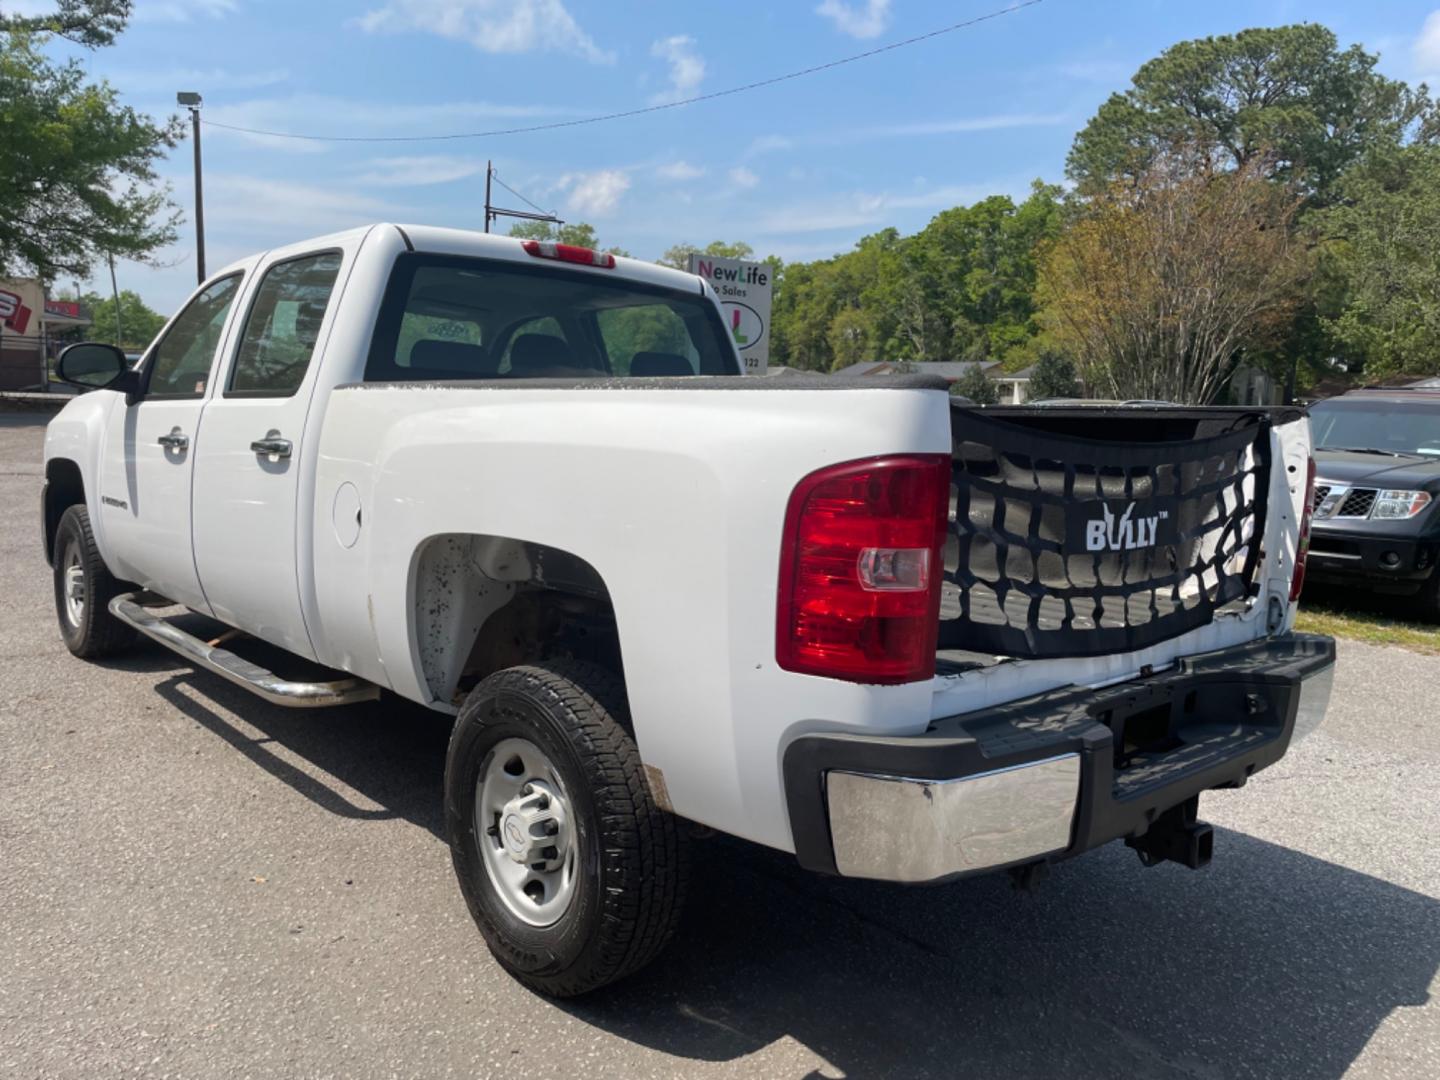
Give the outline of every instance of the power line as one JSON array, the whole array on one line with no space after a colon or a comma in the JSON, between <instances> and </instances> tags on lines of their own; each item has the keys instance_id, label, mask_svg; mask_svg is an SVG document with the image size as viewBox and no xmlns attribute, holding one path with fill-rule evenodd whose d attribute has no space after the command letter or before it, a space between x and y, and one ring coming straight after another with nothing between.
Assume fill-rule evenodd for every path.
<instances>
[{"instance_id":1,"label":"power line","mask_svg":"<svg viewBox=\"0 0 1440 1080\"><path fill-rule=\"evenodd\" d=\"M534 125L475 132L401 136L346 136L302 134L261 129L223 123L204 118L200 121L206 126L266 137L322 142L401 143L498 137L563 129L644 115L735 95L793 80L853 63L939 37L1037 5L1044 0L1018 0L1008 6L918 35L836 60L738 86L670 102L665 102L611 113Z\"/></svg>"},{"instance_id":2,"label":"power line","mask_svg":"<svg viewBox=\"0 0 1440 1080\"><path fill-rule=\"evenodd\" d=\"M539 213L553 216L553 211L548 211L536 204L504 182L492 168L490 174L494 181L502 187L534 210Z\"/></svg>"}]
</instances>

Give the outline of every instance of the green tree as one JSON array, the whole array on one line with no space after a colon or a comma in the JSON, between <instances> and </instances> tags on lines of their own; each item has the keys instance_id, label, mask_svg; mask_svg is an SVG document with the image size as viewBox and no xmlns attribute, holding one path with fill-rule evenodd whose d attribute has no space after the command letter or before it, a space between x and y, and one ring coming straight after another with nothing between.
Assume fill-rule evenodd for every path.
<instances>
[{"instance_id":1,"label":"green tree","mask_svg":"<svg viewBox=\"0 0 1440 1080\"><path fill-rule=\"evenodd\" d=\"M509 235L516 238L552 241L596 250L604 250L611 254L628 257L630 253L618 247L601 249L596 231L592 225L584 222L567 223L557 226L545 221L521 221L511 227Z\"/></svg>"},{"instance_id":2,"label":"green tree","mask_svg":"<svg viewBox=\"0 0 1440 1080\"><path fill-rule=\"evenodd\" d=\"M98 340L115 340L118 328L119 340L115 342L123 348L140 351L146 348L164 325L166 317L149 308L138 294L130 290L122 290L119 295L119 318L117 327L116 303L114 297L88 292L80 300L88 308L92 319L91 334Z\"/></svg>"},{"instance_id":3,"label":"green tree","mask_svg":"<svg viewBox=\"0 0 1440 1080\"><path fill-rule=\"evenodd\" d=\"M118 93L105 82L89 83L78 59L57 63L44 54L45 43L55 33L90 47L108 44L123 27L131 5L119 2L62 0L50 15L0 15L0 189L6 193L6 211L0 215L0 276L27 272L50 282L61 276L85 277L106 253L144 262L174 238L178 213L168 200L168 188L160 185L154 167L182 134L175 117L158 123L119 102Z\"/></svg>"},{"instance_id":4,"label":"green tree","mask_svg":"<svg viewBox=\"0 0 1440 1080\"><path fill-rule=\"evenodd\" d=\"M124 28L133 6L130 0L55 0L53 10L47 13L11 14L0 13L0 33L51 34L90 48L109 45Z\"/></svg>"},{"instance_id":5,"label":"green tree","mask_svg":"<svg viewBox=\"0 0 1440 1080\"><path fill-rule=\"evenodd\" d=\"M1222 390L1241 357L1264 349L1292 328L1307 267L1306 252L1291 227L1300 197L1269 179L1268 164L1259 158L1231 170L1215 164L1207 147L1190 146L1159 154L1135 181L1115 181L1088 201L1082 215L1049 247L1039 283L1053 344L1078 361L1088 388L1117 399L1144 398L1195 404L1211 404Z\"/></svg>"},{"instance_id":6,"label":"green tree","mask_svg":"<svg viewBox=\"0 0 1440 1080\"><path fill-rule=\"evenodd\" d=\"M753 258L753 249L749 244L742 242L729 243L717 240L712 242L702 249L687 243L678 244L668 249L659 259L658 263L682 270L688 270L688 259L691 254L700 254L720 258L727 258L744 260Z\"/></svg>"},{"instance_id":7,"label":"green tree","mask_svg":"<svg viewBox=\"0 0 1440 1080\"><path fill-rule=\"evenodd\" d=\"M1376 72L1377 57L1354 45L1341 51L1333 31L1316 24L1298 24L1180 42L1140 67L1129 90L1111 96L1077 136L1067 162L1067 173L1085 193L1101 191L1114 178L1139 176L1156 155L1177 144L1201 144L1233 168L1263 160L1268 173L1288 182L1315 204L1329 204L1342 173L1376 147L1399 145L1411 136L1433 137L1436 133L1436 109L1423 86L1418 91Z\"/></svg>"},{"instance_id":8,"label":"green tree","mask_svg":"<svg viewBox=\"0 0 1440 1080\"><path fill-rule=\"evenodd\" d=\"M814 370L830 370L858 359L925 360L1023 357L1039 330L1035 294L1037 246L1057 232L1062 218L1059 189L1036 183L1029 198L1018 205L1003 195L940 213L921 233L904 238L892 227L862 238L851 251L828 260L785 265L783 284L772 309L771 362Z\"/></svg>"},{"instance_id":9,"label":"green tree","mask_svg":"<svg viewBox=\"0 0 1440 1080\"><path fill-rule=\"evenodd\" d=\"M1067 358L1057 352L1048 349L1041 352L1031 374L1028 390L1029 397L1033 400L1077 398L1081 396L1081 388L1074 364Z\"/></svg>"},{"instance_id":10,"label":"green tree","mask_svg":"<svg viewBox=\"0 0 1440 1080\"><path fill-rule=\"evenodd\" d=\"M1341 186L1343 202L1325 214L1324 231L1331 238L1324 251L1325 274L1338 285L1340 303L1320 320L1345 358L1362 366L1366 376L1440 373L1440 147L1415 146L1376 155L1365 167L1352 172Z\"/></svg>"},{"instance_id":11,"label":"green tree","mask_svg":"<svg viewBox=\"0 0 1440 1080\"><path fill-rule=\"evenodd\" d=\"M833 370L839 370L852 364L872 358L870 343L870 325L865 315L859 308L847 307L841 311L831 320L827 337L833 358L832 363Z\"/></svg>"},{"instance_id":12,"label":"green tree","mask_svg":"<svg viewBox=\"0 0 1440 1080\"><path fill-rule=\"evenodd\" d=\"M979 363L969 367L950 387L951 394L963 397L978 405L993 405L998 403L1000 394L999 387L986 373Z\"/></svg>"}]
</instances>

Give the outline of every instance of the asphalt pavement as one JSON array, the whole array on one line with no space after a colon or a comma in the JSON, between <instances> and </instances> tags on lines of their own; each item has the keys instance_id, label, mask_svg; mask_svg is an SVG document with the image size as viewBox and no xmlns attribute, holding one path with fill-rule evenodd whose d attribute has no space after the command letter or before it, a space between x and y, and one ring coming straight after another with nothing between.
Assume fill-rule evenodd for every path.
<instances>
[{"instance_id":1,"label":"asphalt pavement","mask_svg":"<svg viewBox=\"0 0 1440 1080\"><path fill-rule=\"evenodd\" d=\"M716 1077L1417 1078L1440 1077L1440 658L1344 642L1331 714L1321 730L1241 791L1205 795L1200 814L1217 826L1214 864L1200 873L1169 865L1147 870L1119 844L1059 866L1034 894L1015 893L1003 877L912 889L807 876L788 857L729 840L703 841L682 935L651 969L595 997L557 1005L518 987L488 957L455 886L440 823L446 719L392 702L304 714L273 707L152 647L104 665L73 660L61 645L36 521L44 414L0 415L0 904L0 1075L7 1077Z\"/></svg>"}]
</instances>

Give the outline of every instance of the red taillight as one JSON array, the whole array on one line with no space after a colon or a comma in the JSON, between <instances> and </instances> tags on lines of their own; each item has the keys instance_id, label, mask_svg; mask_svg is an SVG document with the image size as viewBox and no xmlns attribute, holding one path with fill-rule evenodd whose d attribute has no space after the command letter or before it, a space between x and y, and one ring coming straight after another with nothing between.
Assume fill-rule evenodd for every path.
<instances>
[{"instance_id":1,"label":"red taillight","mask_svg":"<svg viewBox=\"0 0 1440 1080\"><path fill-rule=\"evenodd\" d=\"M579 246L548 241L528 240L522 242L523 249L532 256L551 259L600 268L615 268L616 260L614 255Z\"/></svg>"},{"instance_id":2,"label":"red taillight","mask_svg":"<svg viewBox=\"0 0 1440 1080\"><path fill-rule=\"evenodd\" d=\"M948 513L950 459L948 455L908 455L861 460L825 468L804 478L791 495L786 516L780 569L776 652L778 665L787 670L865 683L890 684L928 679L934 675L944 540Z\"/></svg>"},{"instance_id":3,"label":"red taillight","mask_svg":"<svg viewBox=\"0 0 1440 1080\"><path fill-rule=\"evenodd\" d=\"M1309 548L1313 513L1316 472L1315 460L1311 458L1308 464L1306 489L1297 544L1295 566L1291 585L1290 600L1293 604L1300 598L1303 587Z\"/></svg>"}]
</instances>

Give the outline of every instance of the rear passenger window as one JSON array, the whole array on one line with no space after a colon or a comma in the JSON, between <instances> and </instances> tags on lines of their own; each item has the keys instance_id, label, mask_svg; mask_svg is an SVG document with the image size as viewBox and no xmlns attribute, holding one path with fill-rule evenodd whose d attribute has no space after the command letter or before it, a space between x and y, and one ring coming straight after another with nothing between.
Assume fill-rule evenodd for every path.
<instances>
[{"instance_id":1,"label":"rear passenger window","mask_svg":"<svg viewBox=\"0 0 1440 1080\"><path fill-rule=\"evenodd\" d=\"M557 339L562 346L568 347L565 333L558 320L552 316L543 316L523 322L510 336L498 368L499 374L520 374L513 360L517 344L519 342L522 354L538 345L542 347L548 344L543 339ZM536 338L542 339L537 343Z\"/></svg>"},{"instance_id":2,"label":"rear passenger window","mask_svg":"<svg viewBox=\"0 0 1440 1080\"><path fill-rule=\"evenodd\" d=\"M250 396L293 396L303 380L318 341L319 333L341 262L341 253L327 252L278 263L266 272L248 314L227 393Z\"/></svg>"},{"instance_id":3,"label":"rear passenger window","mask_svg":"<svg viewBox=\"0 0 1440 1080\"><path fill-rule=\"evenodd\" d=\"M677 281L678 287L658 285L613 272L586 271L522 260L405 253L398 255L378 316L365 371L366 381L575 379L740 374L734 345L721 320L717 305L691 282Z\"/></svg>"},{"instance_id":4,"label":"rear passenger window","mask_svg":"<svg viewBox=\"0 0 1440 1080\"><path fill-rule=\"evenodd\" d=\"M697 374L699 353L693 346L689 330L680 315L666 302L603 309L597 313L597 323L612 369L617 375L647 377Z\"/></svg>"}]
</instances>

